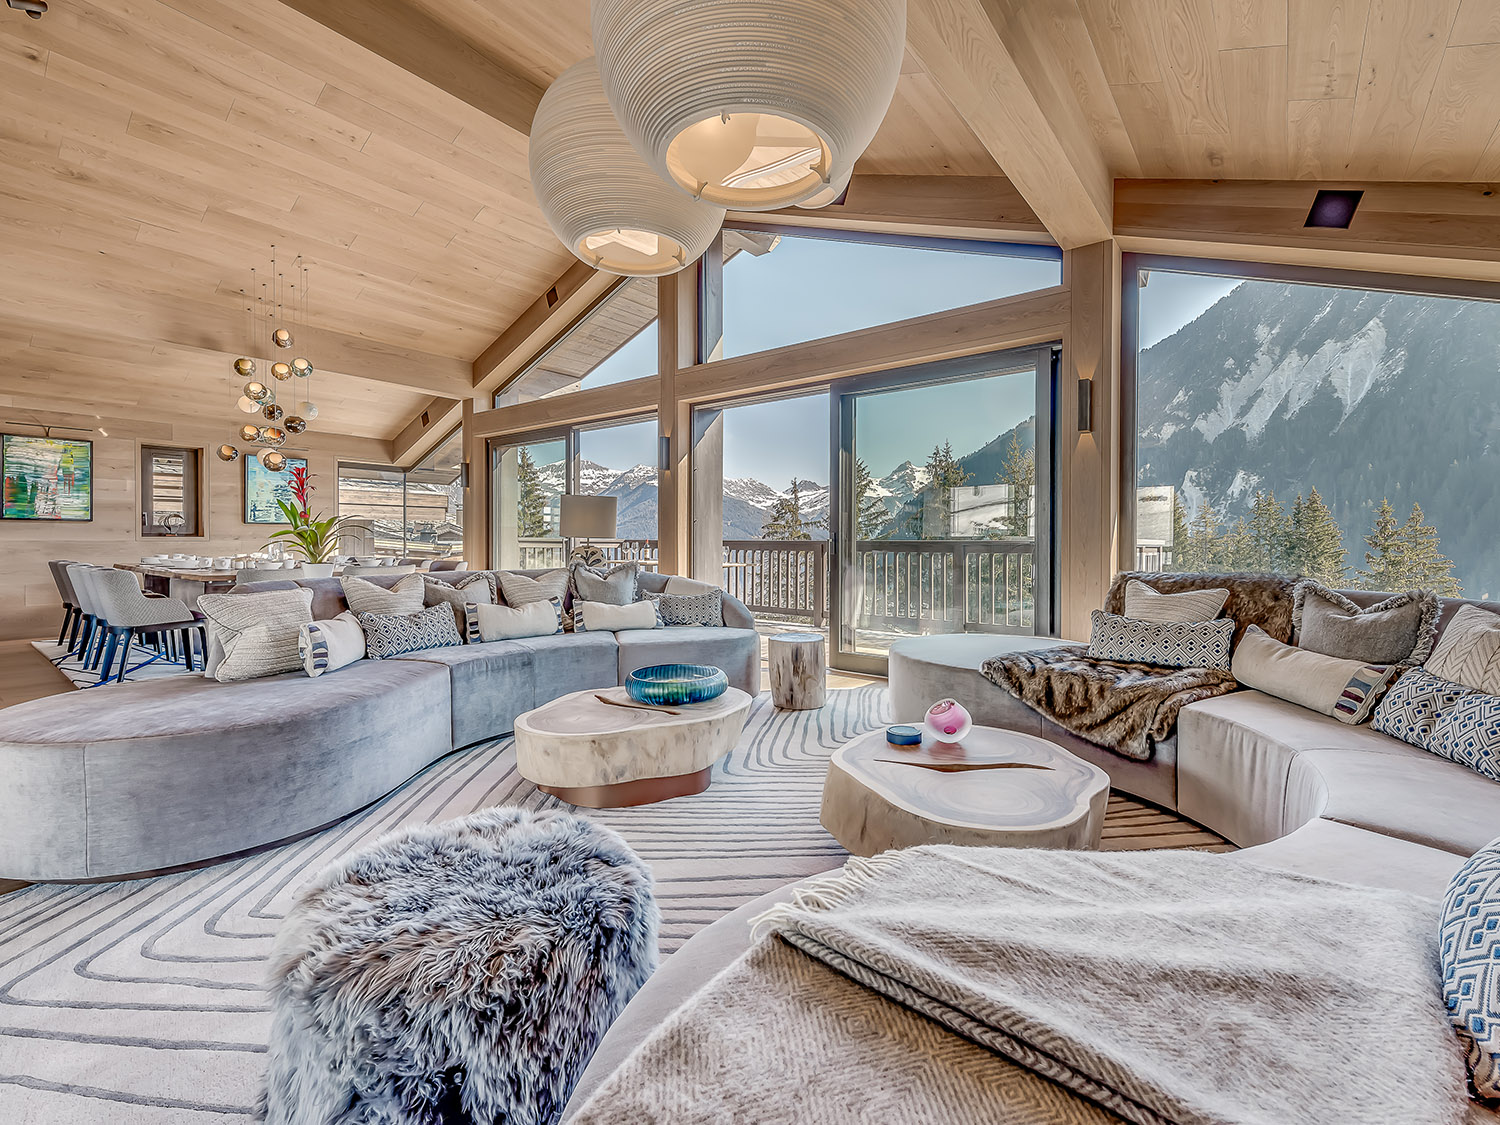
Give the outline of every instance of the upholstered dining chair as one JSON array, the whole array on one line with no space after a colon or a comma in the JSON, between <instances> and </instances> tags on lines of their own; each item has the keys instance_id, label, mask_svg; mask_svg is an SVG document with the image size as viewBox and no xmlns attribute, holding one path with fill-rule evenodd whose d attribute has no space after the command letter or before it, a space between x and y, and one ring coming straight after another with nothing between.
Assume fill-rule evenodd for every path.
<instances>
[{"instance_id":1,"label":"upholstered dining chair","mask_svg":"<svg viewBox=\"0 0 1500 1125\"><path fill-rule=\"evenodd\" d=\"M96 642L102 642L105 622L96 596L91 573L98 568L90 564L76 563L66 567L69 581L80 609L81 626L76 645L70 648L70 655L76 656L86 669L92 669L97 658Z\"/></svg>"},{"instance_id":2,"label":"upholstered dining chair","mask_svg":"<svg viewBox=\"0 0 1500 1125\"><path fill-rule=\"evenodd\" d=\"M89 575L104 621L106 634L100 684L109 680L115 655L119 653L119 667L115 674L115 682L122 682L126 673L168 656L173 645L160 643L166 636L180 636L183 660L188 671L194 671L193 632L199 634L203 652L207 651L206 626L185 603L173 598L148 597L141 589L134 575L122 570L100 568ZM139 635L158 637L157 651L134 668L129 667L130 647Z\"/></svg>"},{"instance_id":3,"label":"upholstered dining chair","mask_svg":"<svg viewBox=\"0 0 1500 1125\"><path fill-rule=\"evenodd\" d=\"M416 573L415 565L365 566L351 565L344 568L341 572L341 577L401 576Z\"/></svg>"},{"instance_id":4,"label":"upholstered dining chair","mask_svg":"<svg viewBox=\"0 0 1500 1125\"><path fill-rule=\"evenodd\" d=\"M430 569L433 572L459 570L464 569L464 560L461 558L442 558L433 560Z\"/></svg>"},{"instance_id":5,"label":"upholstered dining chair","mask_svg":"<svg viewBox=\"0 0 1500 1125\"><path fill-rule=\"evenodd\" d=\"M75 638L78 630L81 615L76 596L67 573L67 567L73 564L73 560L51 560L48 565L63 604L64 616L57 642L59 646L64 644L71 630ZM72 648L72 642L68 640L68 649Z\"/></svg>"}]
</instances>

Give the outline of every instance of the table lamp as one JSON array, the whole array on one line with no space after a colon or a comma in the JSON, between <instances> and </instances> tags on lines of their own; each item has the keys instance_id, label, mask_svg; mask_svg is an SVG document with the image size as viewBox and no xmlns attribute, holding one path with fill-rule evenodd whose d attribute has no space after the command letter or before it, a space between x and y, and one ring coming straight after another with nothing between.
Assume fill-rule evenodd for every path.
<instances>
[{"instance_id":1,"label":"table lamp","mask_svg":"<svg viewBox=\"0 0 1500 1125\"><path fill-rule=\"evenodd\" d=\"M583 539L585 543L575 546L569 557L570 562L581 561L592 567L606 562L603 550L590 542L593 538L612 539L616 537L617 514L617 496L563 494L560 499L560 534L566 539Z\"/></svg>"}]
</instances>

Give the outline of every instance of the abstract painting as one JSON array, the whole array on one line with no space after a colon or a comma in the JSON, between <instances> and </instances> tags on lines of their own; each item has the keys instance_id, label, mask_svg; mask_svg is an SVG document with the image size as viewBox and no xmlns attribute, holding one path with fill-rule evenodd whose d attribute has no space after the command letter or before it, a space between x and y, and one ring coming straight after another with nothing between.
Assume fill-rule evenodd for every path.
<instances>
[{"instance_id":1,"label":"abstract painting","mask_svg":"<svg viewBox=\"0 0 1500 1125\"><path fill-rule=\"evenodd\" d=\"M8 519L82 521L92 521L93 465L92 441L5 434L0 436L0 517Z\"/></svg>"},{"instance_id":2,"label":"abstract painting","mask_svg":"<svg viewBox=\"0 0 1500 1125\"><path fill-rule=\"evenodd\" d=\"M264 468L256 456L246 456L244 460L245 470L245 522L249 524L287 524L277 502L281 500L292 501L291 484L291 469L298 467L306 467L306 459L286 457L286 469L281 472L272 472Z\"/></svg>"}]
</instances>

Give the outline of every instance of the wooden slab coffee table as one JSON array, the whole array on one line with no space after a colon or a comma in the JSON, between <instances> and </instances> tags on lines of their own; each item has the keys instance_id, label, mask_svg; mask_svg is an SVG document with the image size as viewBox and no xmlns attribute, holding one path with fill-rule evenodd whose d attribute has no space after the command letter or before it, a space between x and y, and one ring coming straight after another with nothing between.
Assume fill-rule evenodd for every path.
<instances>
[{"instance_id":1,"label":"wooden slab coffee table","mask_svg":"<svg viewBox=\"0 0 1500 1125\"><path fill-rule=\"evenodd\" d=\"M1097 849L1108 799L1109 780L1104 771L1039 736L975 726L960 746L949 746L926 739L921 747L889 746L883 728L850 742L833 754L823 792L821 823L851 853L867 857L889 849L941 843L962 845Z\"/></svg>"},{"instance_id":2,"label":"wooden slab coffee table","mask_svg":"<svg viewBox=\"0 0 1500 1125\"><path fill-rule=\"evenodd\" d=\"M713 701L659 708L634 704L621 686L567 694L516 718L517 770L543 790L572 804L596 808L633 806L701 792L709 787L712 765L736 746L751 705L751 696L733 686Z\"/></svg>"}]
</instances>

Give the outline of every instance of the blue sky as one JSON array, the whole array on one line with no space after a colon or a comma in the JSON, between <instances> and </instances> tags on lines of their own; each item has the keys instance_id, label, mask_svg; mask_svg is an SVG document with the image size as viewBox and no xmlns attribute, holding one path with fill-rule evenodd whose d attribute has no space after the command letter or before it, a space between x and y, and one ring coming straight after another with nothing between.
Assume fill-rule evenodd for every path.
<instances>
[{"instance_id":1,"label":"blue sky","mask_svg":"<svg viewBox=\"0 0 1500 1125\"><path fill-rule=\"evenodd\" d=\"M1056 261L786 237L767 255L739 254L725 266L725 355L742 355L1058 284L1061 264ZM933 445L950 440L956 453L968 453L1035 412L1032 380L1025 376L1011 376L968 386L952 385L863 399L858 418L858 451L878 477L906 459L922 464ZM829 432L828 395L824 394L736 408L725 414L725 470L727 477L754 477L780 488L793 477L827 482ZM1148 347L1203 311L1236 284L1232 280L1155 272L1142 302L1142 345ZM649 426L591 433L584 440L585 457L621 469L655 458ZM657 366L655 325L631 340L584 381L588 388L651 375Z\"/></svg>"}]
</instances>

